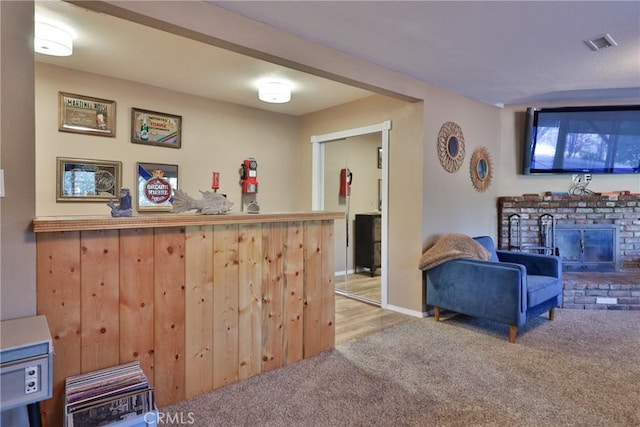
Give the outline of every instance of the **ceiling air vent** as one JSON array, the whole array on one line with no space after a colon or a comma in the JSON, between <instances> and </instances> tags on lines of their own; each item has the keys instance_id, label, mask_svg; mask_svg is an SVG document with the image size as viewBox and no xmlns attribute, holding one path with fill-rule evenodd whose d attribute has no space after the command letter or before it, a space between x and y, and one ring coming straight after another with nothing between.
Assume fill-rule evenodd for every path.
<instances>
[{"instance_id":1,"label":"ceiling air vent","mask_svg":"<svg viewBox=\"0 0 640 427\"><path fill-rule=\"evenodd\" d=\"M617 46L617 44L609 34L604 35L599 37L592 40L586 40L585 43L594 51L598 51L598 50L614 46Z\"/></svg>"}]
</instances>

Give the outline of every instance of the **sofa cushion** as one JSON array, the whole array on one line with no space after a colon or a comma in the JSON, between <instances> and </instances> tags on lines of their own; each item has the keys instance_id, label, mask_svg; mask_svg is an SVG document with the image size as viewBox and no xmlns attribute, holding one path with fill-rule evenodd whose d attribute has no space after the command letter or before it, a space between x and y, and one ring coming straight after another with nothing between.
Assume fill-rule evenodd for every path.
<instances>
[{"instance_id":1,"label":"sofa cushion","mask_svg":"<svg viewBox=\"0 0 640 427\"><path fill-rule=\"evenodd\" d=\"M494 243L490 236L480 236L472 238L477 242L480 243L490 254L488 261L495 262L499 262Z\"/></svg>"},{"instance_id":2,"label":"sofa cushion","mask_svg":"<svg viewBox=\"0 0 640 427\"><path fill-rule=\"evenodd\" d=\"M533 307L554 297L555 297L562 292L562 283L560 279L554 277L534 275L527 275L527 303L528 307Z\"/></svg>"}]
</instances>

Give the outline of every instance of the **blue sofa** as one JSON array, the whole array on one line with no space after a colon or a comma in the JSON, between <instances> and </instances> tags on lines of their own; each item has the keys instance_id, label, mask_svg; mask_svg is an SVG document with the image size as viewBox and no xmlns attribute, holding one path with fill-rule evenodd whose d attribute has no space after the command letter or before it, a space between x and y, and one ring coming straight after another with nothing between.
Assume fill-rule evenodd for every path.
<instances>
[{"instance_id":1,"label":"blue sofa","mask_svg":"<svg viewBox=\"0 0 640 427\"><path fill-rule=\"evenodd\" d=\"M491 255L488 261L473 259L457 259L446 262L426 271L426 304L434 307L435 320L439 322L440 310L443 309L475 317L501 322L509 325L509 342L515 343L518 328L523 326L528 320L548 311L550 320L553 320L555 308L562 305L562 272L560 258L555 256L496 250L492 239L488 236L474 237Z\"/></svg>"}]
</instances>

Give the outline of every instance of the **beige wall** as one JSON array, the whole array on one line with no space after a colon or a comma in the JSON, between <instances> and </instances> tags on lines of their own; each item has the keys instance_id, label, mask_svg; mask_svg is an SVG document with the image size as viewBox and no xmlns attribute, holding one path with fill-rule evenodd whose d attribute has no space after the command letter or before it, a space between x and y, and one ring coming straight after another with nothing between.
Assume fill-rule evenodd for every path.
<instances>
[{"instance_id":1,"label":"beige wall","mask_svg":"<svg viewBox=\"0 0 640 427\"><path fill-rule=\"evenodd\" d=\"M123 80L77 71L38 62L36 68L36 216L69 215L108 215L110 210L104 202L56 202L56 156L65 157L121 161L123 186L131 188L135 201L136 177L136 162L175 164L179 165L179 187L197 199L201 198L199 190L210 190L212 171L220 171L220 189L234 204L233 211L240 212L241 197L238 172L243 158L254 157L258 162L259 193L257 199L263 212L290 212L295 210L297 195L292 191L293 181L290 171L291 158L297 158L297 117L269 112L185 94ZM62 132L57 131L58 105L58 91L68 92L117 101L116 137L112 138ZM131 107L181 115L183 120L182 147L177 149L130 143Z\"/></svg>"},{"instance_id":2,"label":"beige wall","mask_svg":"<svg viewBox=\"0 0 640 427\"><path fill-rule=\"evenodd\" d=\"M422 248L421 231L423 227L422 220L422 149L423 145L422 128L423 103L411 103L383 96L375 96L366 99L346 104L330 109L307 115L301 119L301 141L305 144L302 158L311 159L311 136L366 126L391 120L389 159L389 240L388 244L389 262L389 305L406 309L415 312L422 312L422 280L417 264ZM309 191L311 180L311 173L308 169L303 175L305 179L300 185ZM309 208L311 201L310 195L300 209ZM355 175L354 183L359 179Z\"/></svg>"},{"instance_id":3,"label":"beige wall","mask_svg":"<svg viewBox=\"0 0 640 427\"><path fill-rule=\"evenodd\" d=\"M512 179L500 180L500 191L502 196L520 195L526 193L535 193L539 194L548 191L570 191L572 175L522 175L522 153L524 137L526 106L511 106L506 108L501 112L502 120L501 132L502 148L502 163L499 168ZM634 193L640 193L640 175L592 175L592 180L587 189L598 192L621 191L628 190ZM574 104L536 104L536 107L543 107L585 105L576 103ZM625 104L614 100L608 101L600 101L597 105L608 105Z\"/></svg>"},{"instance_id":4,"label":"beige wall","mask_svg":"<svg viewBox=\"0 0 640 427\"><path fill-rule=\"evenodd\" d=\"M5 197L0 199L0 315L2 319L26 316L35 314L36 289L35 278L35 236L30 230L30 224L35 214L35 182L34 167L35 163L33 82L34 78L32 45L33 23L33 4L29 2L18 2L0 1L0 167L5 170Z\"/></svg>"},{"instance_id":5,"label":"beige wall","mask_svg":"<svg viewBox=\"0 0 640 427\"><path fill-rule=\"evenodd\" d=\"M437 236L450 232L457 232L474 236L479 235L497 236L497 223L496 200L500 194L499 181L512 179L499 169L501 158L500 145L500 110L436 88L429 91L428 99L425 103L424 194L424 220L423 237L425 246L432 244ZM437 140L440 129L446 121L456 122L462 130L465 142L465 158L459 170L454 173L448 172L441 166L437 150ZM481 146L486 147L489 152L493 167L493 176L492 183L485 192L477 192L472 184L470 176L470 159L474 150Z\"/></svg>"}]
</instances>

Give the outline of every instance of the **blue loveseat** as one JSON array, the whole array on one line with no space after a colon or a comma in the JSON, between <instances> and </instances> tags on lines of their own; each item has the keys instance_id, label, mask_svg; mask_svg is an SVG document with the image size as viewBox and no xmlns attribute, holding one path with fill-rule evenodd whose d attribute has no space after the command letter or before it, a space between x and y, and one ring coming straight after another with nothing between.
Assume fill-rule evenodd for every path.
<instances>
[{"instance_id":1,"label":"blue loveseat","mask_svg":"<svg viewBox=\"0 0 640 427\"><path fill-rule=\"evenodd\" d=\"M509 341L515 343L518 328L522 326L530 319L548 311L550 320L553 320L555 308L560 306L562 301L562 272L560 259L554 256L496 250L491 237L483 236L472 239L481 244L491 255L487 261L467 258L451 260L426 270L426 304L434 307L435 321L439 320L441 309L508 324L509 328Z\"/></svg>"}]
</instances>

